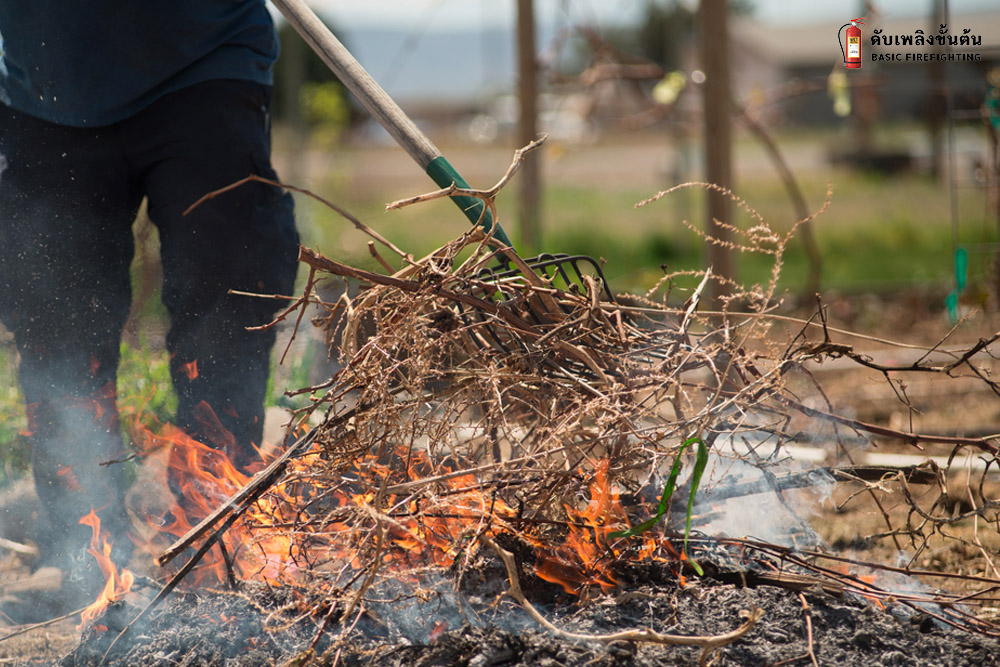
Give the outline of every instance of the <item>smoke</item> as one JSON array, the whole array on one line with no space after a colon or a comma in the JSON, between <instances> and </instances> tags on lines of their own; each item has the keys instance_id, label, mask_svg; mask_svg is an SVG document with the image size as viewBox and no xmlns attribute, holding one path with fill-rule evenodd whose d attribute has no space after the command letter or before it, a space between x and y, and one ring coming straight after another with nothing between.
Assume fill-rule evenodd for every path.
<instances>
[{"instance_id":1,"label":"smoke","mask_svg":"<svg viewBox=\"0 0 1000 667\"><path fill-rule=\"evenodd\" d=\"M692 509L692 529L710 536L754 539L768 543L796 548L811 548L821 546L823 541L808 522L831 496L836 481L827 471L790 455L786 446L769 433L754 431L731 434L715 439L709 450L709 458ZM686 514L690 483L690 478L674 494L672 517L680 524Z\"/></svg>"},{"instance_id":2,"label":"smoke","mask_svg":"<svg viewBox=\"0 0 1000 667\"><path fill-rule=\"evenodd\" d=\"M468 585L456 584L456 580L427 569L414 577L392 576L383 578L365 594L365 617L359 625L368 636L380 636L393 642L408 641L417 644L428 644L440 632L465 626L500 629L512 633L518 633L537 627L534 621L510 600L500 600L499 596L506 587L506 575L499 575L490 584L470 590Z\"/></svg>"}]
</instances>

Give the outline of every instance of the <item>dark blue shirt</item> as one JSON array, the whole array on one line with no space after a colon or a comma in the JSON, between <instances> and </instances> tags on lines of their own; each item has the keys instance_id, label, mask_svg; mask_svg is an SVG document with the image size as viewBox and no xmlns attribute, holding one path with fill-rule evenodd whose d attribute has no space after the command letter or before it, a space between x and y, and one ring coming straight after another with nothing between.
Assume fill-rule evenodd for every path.
<instances>
[{"instance_id":1,"label":"dark blue shirt","mask_svg":"<svg viewBox=\"0 0 1000 667\"><path fill-rule=\"evenodd\" d=\"M131 116L165 94L210 79L239 79L271 84L271 67L277 56L278 44L273 22L263 0L0 0L0 102L17 110L54 123L79 127L108 125Z\"/></svg>"}]
</instances>

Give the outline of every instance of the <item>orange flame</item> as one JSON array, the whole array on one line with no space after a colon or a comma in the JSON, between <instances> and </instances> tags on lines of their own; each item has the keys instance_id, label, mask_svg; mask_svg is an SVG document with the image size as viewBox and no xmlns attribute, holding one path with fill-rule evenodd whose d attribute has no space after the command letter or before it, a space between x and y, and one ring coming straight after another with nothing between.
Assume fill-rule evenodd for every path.
<instances>
[{"instance_id":1,"label":"orange flame","mask_svg":"<svg viewBox=\"0 0 1000 667\"><path fill-rule=\"evenodd\" d=\"M583 509L565 508L572 523L564 544L554 548L541 538L510 528L518 512L484 489L480 480L473 474L448 475L449 469L422 452L402 449L395 455L408 462L407 475L412 481L440 475L435 492L417 499L388 494L374 507L381 479L399 474L399 466L391 467L372 454L360 456L343 473L342 478L359 480L360 489L349 490L340 480L331 481L315 474L318 452L292 459L284 479L245 511L241 519L220 537L237 576L264 581L271 585L294 584L302 577L299 558L309 550L325 550L324 568L348 567L356 570L365 566L361 544L373 534L357 525L367 517L389 516L381 523L385 539L379 562L382 570L404 578L424 566L450 568L461 555L472 553L478 548L473 536L484 530L514 532L534 542L537 557L536 574L574 594L595 586L607 591L618 585L611 566L628 547L630 556L676 562L678 557L665 539L649 537L636 546L637 539L615 545L608 535L628 523L617 489L609 483L609 461L595 463L589 501ZM250 474L237 468L222 449L213 448L194 439L177 427L167 423L146 429L134 419L131 438L145 452L170 449L165 462L179 498L158 524L155 518L148 521L169 544L189 530L249 482ZM227 579L226 562L217 551L185 579L194 585ZM302 495L322 499L322 510L315 521L303 520ZM156 554L165 544L146 547Z\"/></svg>"},{"instance_id":2,"label":"orange flame","mask_svg":"<svg viewBox=\"0 0 1000 667\"><path fill-rule=\"evenodd\" d=\"M565 506L569 522L567 535L562 545L553 547L539 539L534 540L536 555L535 574L544 580L560 585L567 593L578 595L595 586L606 592L619 585L612 567L625 556L632 560L680 564L682 556L667 539L654 533L645 534L639 543L626 541L614 542L609 534L629 525L627 514L621 504L618 491L609 482L609 461L605 459L595 463L593 478L589 486L591 499L583 510ZM678 572L678 579L683 583L683 576Z\"/></svg>"},{"instance_id":3,"label":"orange flame","mask_svg":"<svg viewBox=\"0 0 1000 667\"><path fill-rule=\"evenodd\" d=\"M58 468L56 472L57 476L61 479L63 485L67 490L81 493L84 491L78 480L78 479L72 466L66 465Z\"/></svg>"},{"instance_id":4,"label":"orange flame","mask_svg":"<svg viewBox=\"0 0 1000 667\"><path fill-rule=\"evenodd\" d=\"M605 458L595 466L594 478L590 485L591 499L582 511L569 507L565 508L569 517L575 520L570 526L565 542L561 546L554 548L536 545L539 558L535 568L536 574L544 580L561 585L568 593L577 594L585 587L598 586L605 591L612 589L618 584L610 569L608 555L618 555L608 545L608 534L624 521L625 513L620 503L618 491L610 486L608 480L609 461Z\"/></svg>"},{"instance_id":5,"label":"orange flame","mask_svg":"<svg viewBox=\"0 0 1000 667\"><path fill-rule=\"evenodd\" d=\"M96 600L82 612L79 628L83 627L101 614L110 603L120 600L129 592L134 581L133 573L124 567L120 572L111 557L112 544L108 541L106 531L102 533L100 523L100 519L92 508L89 513L80 519L79 524L91 527L92 531L91 543L88 551L97 561L99 567L106 580L105 586Z\"/></svg>"},{"instance_id":6,"label":"orange flame","mask_svg":"<svg viewBox=\"0 0 1000 667\"><path fill-rule=\"evenodd\" d=\"M172 480L179 498L164 516L147 518L147 523L168 542L184 534L249 482L252 472L238 469L224 451L201 443L173 424L156 425L149 430L134 419L131 430L132 437L142 451L149 453L163 449L169 450L166 463L168 478ZM244 514L244 519L223 535L223 546L232 558L238 575L262 579L271 584L280 584L283 576L293 574L296 570L291 558L296 551L291 539L277 531L269 531L266 536L251 534L248 525L267 527L285 522L290 499L286 497L284 503L262 498ZM216 558L190 576L194 584L226 580L227 572L224 559ZM165 544L145 546L150 553L156 553ZM280 496L284 487L278 486L271 492Z\"/></svg>"},{"instance_id":7,"label":"orange flame","mask_svg":"<svg viewBox=\"0 0 1000 667\"><path fill-rule=\"evenodd\" d=\"M194 381L198 376L198 369L197 360L193 360L193 361L186 363L181 366L182 371L188 380Z\"/></svg>"}]
</instances>

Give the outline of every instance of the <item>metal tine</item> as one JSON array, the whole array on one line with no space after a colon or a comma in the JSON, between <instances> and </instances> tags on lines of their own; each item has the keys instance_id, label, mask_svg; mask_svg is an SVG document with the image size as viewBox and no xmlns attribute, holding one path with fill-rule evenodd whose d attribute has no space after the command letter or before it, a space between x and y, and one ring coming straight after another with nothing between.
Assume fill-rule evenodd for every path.
<instances>
[{"instance_id":1,"label":"metal tine","mask_svg":"<svg viewBox=\"0 0 1000 667\"><path fill-rule=\"evenodd\" d=\"M525 263L534 271L551 283L556 279L562 280L566 288L581 293L585 293L584 275L591 274L602 287L602 299L615 304L615 300L599 265L593 258L583 255L576 255L544 253L535 257L526 259ZM515 290L507 289L507 285L523 277L519 269L509 268L482 268L476 276L482 284L477 290L479 296L498 303L512 303L522 296ZM460 317L467 325L484 324L473 338L483 344L496 347L506 352L510 352L510 341L499 335L495 327L479 312L471 313L460 307ZM538 324L549 324L552 320L538 310L530 297L524 304L531 320Z\"/></svg>"},{"instance_id":2,"label":"metal tine","mask_svg":"<svg viewBox=\"0 0 1000 667\"><path fill-rule=\"evenodd\" d=\"M486 346L492 347L490 340L485 339L487 335L503 352L508 353L511 351L510 347L498 334L496 329L487 319L483 314L478 311L473 311L475 322L470 317L468 311L459 305L460 316L465 323L470 326L481 324L482 326L473 326L476 335L472 336L474 340L481 341ZM492 290L485 288L481 288L482 292L479 296L488 300L495 300L493 297L493 292L498 291L505 295L503 301L510 301L502 287L498 285Z\"/></svg>"},{"instance_id":3,"label":"metal tine","mask_svg":"<svg viewBox=\"0 0 1000 667\"><path fill-rule=\"evenodd\" d=\"M566 271L564 265L568 261L574 259L564 254L556 255L546 253L525 262L542 276L549 284L558 289L554 282L556 277L561 278L566 288L579 293L578 287L575 291L573 287L583 283L575 283ZM536 323L541 324L551 323L551 318L547 318L544 311L540 312L534 307L535 299L528 298L528 309ZM566 308L560 307L566 313Z\"/></svg>"},{"instance_id":4,"label":"metal tine","mask_svg":"<svg viewBox=\"0 0 1000 667\"><path fill-rule=\"evenodd\" d=\"M551 277L548 267L555 267L554 269L567 285L578 285L582 288L585 284L584 276L588 272L598 281L602 288L602 299L611 304L618 303L611 291L599 265L592 257L581 255L576 256L547 254L537 257L537 261L527 260L528 266L539 266L547 278ZM636 350L632 352L639 359L644 359L648 361L662 360L669 357L668 353L654 348L642 350ZM571 266L576 278L574 282L565 270L567 265ZM581 268L581 264L587 265L587 269Z\"/></svg>"}]
</instances>

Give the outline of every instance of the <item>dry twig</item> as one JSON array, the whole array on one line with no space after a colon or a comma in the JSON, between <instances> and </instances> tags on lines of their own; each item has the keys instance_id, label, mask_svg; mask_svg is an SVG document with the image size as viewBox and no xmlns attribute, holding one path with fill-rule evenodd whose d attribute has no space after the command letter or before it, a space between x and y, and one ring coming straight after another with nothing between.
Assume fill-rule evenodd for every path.
<instances>
[{"instance_id":1,"label":"dry twig","mask_svg":"<svg viewBox=\"0 0 1000 667\"><path fill-rule=\"evenodd\" d=\"M655 289L624 304L608 299L597 275L537 271L509 248L490 248L490 235L475 227L420 260L403 253L405 268L385 274L359 269L302 247L299 258L313 270L309 283L324 273L360 282L360 292L331 304L308 292L294 307L317 306L326 340L335 341L342 368L331 378L303 391L311 400L297 414L298 424L313 418L321 424L169 552L176 553L206 534L222 540L224 530L213 528L224 516L262 504L273 509L243 523L261 553L276 535L284 550L268 564L273 579L326 601L324 627L333 622L332 609L363 610L368 592L403 575L420 582L426 569L460 568L482 544L496 550L508 569L512 596L534 617L508 553L493 538L504 533L536 552L535 574L578 594L613 587L615 568L636 553L679 569L670 541L660 535L610 538L653 514L685 439L695 433L711 451L717 471L739 466L757 470L767 492L782 498L786 451L804 431L818 424L832 430L831 441L843 450L843 431L861 438L891 438L910 444L973 448L994 467L1000 450L994 439L914 433L839 415L815 381L820 410L789 379L818 359L841 358L889 375L964 372L993 391L992 379L979 365L992 358L997 335L964 349L934 349L948 361L931 363L927 354L912 364L877 364L841 340L853 334L828 327L822 308L791 337L774 333L791 319L778 313L778 277L791 234L778 234L751 209L752 227L734 231L735 249L770 256L775 267L763 285L737 286L723 313L700 311L699 296L716 276L710 272L667 273ZM950 518L905 490L918 471L891 477L856 467L850 480L873 496L891 490L912 516L902 523L881 503L888 536L920 545L947 526ZM799 569L771 577L789 586L808 586L820 579L826 587L884 600L891 594L820 566L785 547L753 545L756 550ZM740 630L715 637L678 638L642 630L595 639L688 643L710 651L747 633L759 616L756 612ZM480 197L495 215L493 199L518 166L519 154L500 183L487 191L445 189L389 205L397 207L455 194ZM1000 509L981 487L968 511L953 515L996 523ZM953 598L942 598L944 622L978 631L993 631L955 610ZM508 259L509 273L487 270L499 253ZM663 511L667 535L679 518ZM903 596L900 603L915 605L925 600ZM924 577L924 572L903 568L900 573ZM804 604L811 648L811 620ZM715 478L701 488L719 488Z\"/></svg>"},{"instance_id":2,"label":"dry twig","mask_svg":"<svg viewBox=\"0 0 1000 667\"><path fill-rule=\"evenodd\" d=\"M606 643L619 641L701 647L700 665L705 665L712 652L721 647L739 640L753 628L763 615L763 610L758 608L740 613L746 619L740 627L727 633L707 636L690 636L659 633L649 629L631 629L602 635L571 632L562 629L548 621L528 600L522 591L515 561L512 554L487 537L481 535L479 539L499 556L504 564L510 585L507 595L511 597L538 623L553 635L575 641L588 641Z\"/></svg>"}]
</instances>

